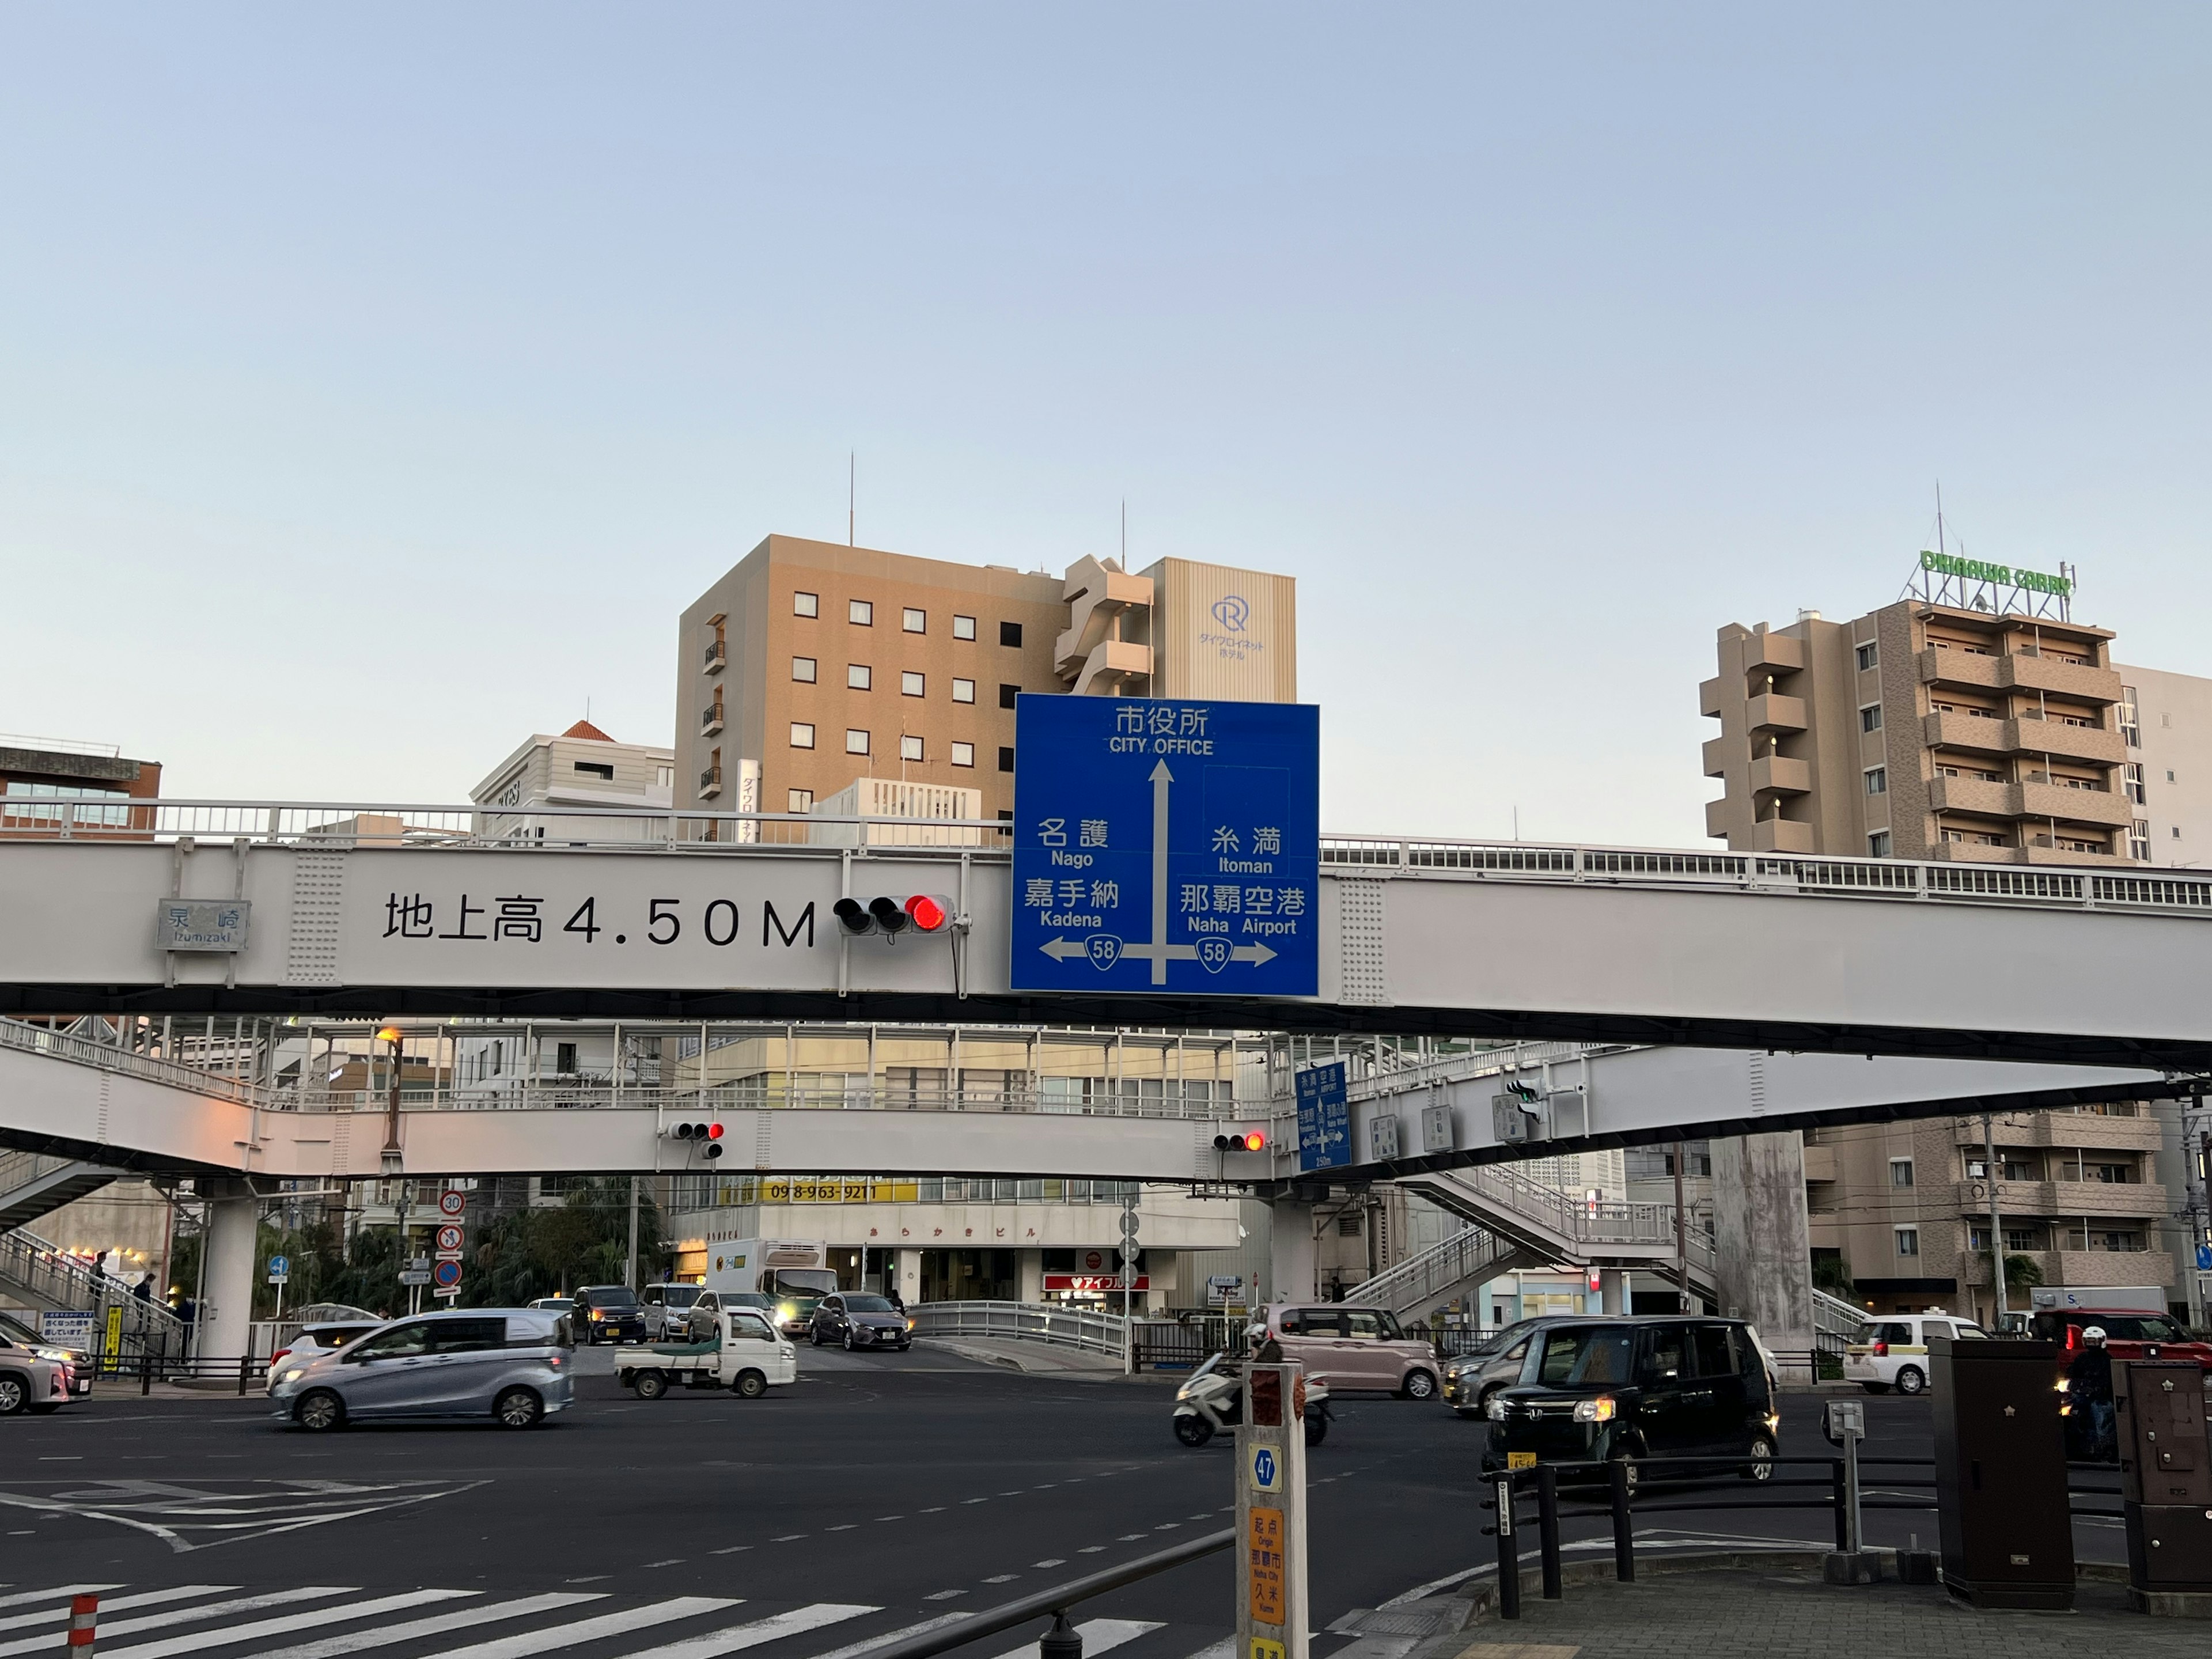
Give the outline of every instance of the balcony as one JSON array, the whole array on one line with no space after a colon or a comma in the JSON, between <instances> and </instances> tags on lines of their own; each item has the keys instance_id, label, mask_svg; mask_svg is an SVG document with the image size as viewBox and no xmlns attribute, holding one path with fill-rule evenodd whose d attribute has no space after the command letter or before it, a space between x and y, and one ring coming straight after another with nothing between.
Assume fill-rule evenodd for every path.
<instances>
[{"instance_id":1,"label":"balcony","mask_svg":"<svg viewBox=\"0 0 2212 1659\"><path fill-rule=\"evenodd\" d=\"M1706 741L1702 746L1703 775L1709 777L1725 777L1728 763L1733 760L1741 760L1745 753L1745 744L1741 738L1721 737Z\"/></svg>"},{"instance_id":2,"label":"balcony","mask_svg":"<svg viewBox=\"0 0 2212 1659\"><path fill-rule=\"evenodd\" d=\"M2148 1114L2128 1115L2051 1110L1996 1120L1996 1139L2000 1147L2027 1147L2089 1150L2155 1151L2162 1145L2159 1120ZM1954 1128L1954 1145L1979 1149L1984 1143L1978 1120L1968 1120Z\"/></svg>"},{"instance_id":3,"label":"balcony","mask_svg":"<svg viewBox=\"0 0 2212 1659\"><path fill-rule=\"evenodd\" d=\"M1803 699L1766 692L1748 700L1747 725L1752 732L1793 732L1808 729L1807 707Z\"/></svg>"},{"instance_id":4,"label":"balcony","mask_svg":"<svg viewBox=\"0 0 2212 1659\"><path fill-rule=\"evenodd\" d=\"M720 638L706 647L704 656L704 672L710 674L721 672L726 666L726 642Z\"/></svg>"},{"instance_id":5,"label":"balcony","mask_svg":"<svg viewBox=\"0 0 2212 1659\"><path fill-rule=\"evenodd\" d=\"M724 730L724 706L719 700L702 711L699 730L700 736L712 736Z\"/></svg>"},{"instance_id":6,"label":"balcony","mask_svg":"<svg viewBox=\"0 0 2212 1659\"><path fill-rule=\"evenodd\" d=\"M2163 1185L2144 1182L2076 1182L2062 1180L2046 1183L2053 1191L2053 1207L2045 1213L2064 1217L2089 1217L2094 1224L2098 1218L2154 1219L2166 1218L2172 1208L2167 1190Z\"/></svg>"},{"instance_id":7,"label":"balcony","mask_svg":"<svg viewBox=\"0 0 2212 1659\"><path fill-rule=\"evenodd\" d=\"M1142 695L1152 672L1153 657L1150 646L1110 639L1101 641L1077 667L1070 690L1074 695Z\"/></svg>"},{"instance_id":8,"label":"balcony","mask_svg":"<svg viewBox=\"0 0 2212 1659\"><path fill-rule=\"evenodd\" d=\"M2045 835L2033 839L2019 861L2031 865L2065 867L2136 867L2136 862L2131 856L2106 850L2089 851L2053 847ZM2093 833L2084 830L2085 836Z\"/></svg>"},{"instance_id":9,"label":"balcony","mask_svg":"<svg viewBox=\"0 0 2212 1659\"><path fill-rule=\"evenodd\" d=\"M1918 653L1917 659L1921 681L1926 684L1977 688L1994 691L2017 690L2059 696L2101 707L2119 702L2121 684L2118 672L2077 665L2026 652L1986 656L1953 648L1930 647Z\"/></svg>"},{"instance_id":10,"label":"balcony","mask_svg":"<svg viewBox=\"0 0 2212 1659\"><path fill-rule=\"evenodd\" d=\"M1923 741L1931 747L2002 755L2014 752L2018 746L2013 722L2006 719L1960 713L1931 712L1923 718Z\"/></svg>"},{"instance_id":11,"label":"balcony","mask_svg":"<svg viewBox=\"0 0 2212 1659\"><path fill-rule=\"evenodd\" d=\"M1984 655L1957 649L1931 647L1918 653L1916 659L1922 684L1966 687L1993 690L2002 688L2006 683L2002 676L2004 658L1997 655Z\"/></svg>"},{"instance_id":12,"label":"balcony","mask_svg":"<svg viewBox=\"0 0 2212 1659\"><path fill-rule=\"evenodd\" d=\"M2130 823L2135 810L2125 796L2110 790L2085 789L2058 784L2033 782L2012 787L2018 803L2013 811L2017 816L2123 829Z\"/></svg>"},{"instance_id":13,"label":"balcony","mask_svg":"<svg viewBox=\"0 0 2212 1659\"><path fill-rule=\"evenodd\" d=\"M1706 834L1709 838L1725 840L1729 837L1729 820L1731 814L1731 802L1726 798L1719 800L1706 802L1705 809Z\"/></svg>"},{"instance_id":14,"label":"balcony","mask_svg":"<svg viewBox=\"0 0 2212 1659\"><path fill-rule=\"evenodd\" d=\"M719 766L710 766L701 772L697 795L702 799L714 798L720 793L722 782L722 769Z\"/></svg>"},{"instance_id":15,"label":"balcony","mask_svg":"<svg viewBox=\"0 0 2212 1659\"><path fill-rule=\"evenodd\" d=\"M1763 756L1752 760L1750 769L1750 787L1754 794L1807 794L1812 791L1812 775L1807 761L1776 756Z\"/></svg>"},{"instance_id":16,"label":"balcony","mask_svg":"<svg viewBox=\"0 0 2212 1659\"><path fill-rule=\"evenodd\" d=\"M1805 642L1794 637L1768 632L1753 634L1744 640L1743 666L1747 682L1755 682L1766 676L1778 677L1802 671L1805 665Z\"/></svg>"},{"instance_id":17,"label":"balcony","mask_svg":"<svg viewBox=\"0 0 2212 1659\"><path fill-rule=\"evenodd\" d=\"M2014 786L1971 778L1953 778L1938 775L1929 782L1929 805L1931 811L1971 812L1995 817L2016 817Z\"/></svg>"},{"instance_id":18,"label":"balcony","mask_svg":"<svg viewBox=\"0 0 2212 1659\"><path fill-rule=\"evenodd\" d=\"M1808 823L1778 818L1762 818L1753 824L1752 851L1809 854L1815 851L1813 826Z\"/></svg>"},{"instance_id":19,"label":"balcony","mask_svg":"<svg viewBox=\"0 0 2212 1659\"><path fill-rule=\"evenodd\" d=\"M1717 718L1721 716L1723 695L1722 678L1717 678L1701 682L1698 688L1700 714L1707 717Z\"/></svg>"},{"instance_id":20,"label":"balcony","mask_svg":"<svg viewBox=\"0 0 2212 1659\"><path fill-rule=\"evenodd\" d=\"M1808 1182L1833 1182L1840 1179L1837 1148L1833 1146L1808 1142L1802 1149L1805 1178Z\"/></svg>"},{"instance_id":21,"label":"balcony","mask_svg":"<svg viewBox=\"0 0 2212 1659\"><path fill-rule=\"evenodd\" d=\"M2021 751L2046 754L2113 766L2120 765L2125 759L2124 740L2118 731L2071 725L2057 720L2025 718L2016 721L2015 747Z\"/></svg>"}]
</instances>

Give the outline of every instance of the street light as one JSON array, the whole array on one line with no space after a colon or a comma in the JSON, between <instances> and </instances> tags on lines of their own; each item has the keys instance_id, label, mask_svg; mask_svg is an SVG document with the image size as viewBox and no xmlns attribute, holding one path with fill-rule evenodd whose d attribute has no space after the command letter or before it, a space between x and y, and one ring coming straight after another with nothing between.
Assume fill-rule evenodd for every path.
<instances>
[{"instance_id":1,"label":"street light","mask_svg":"<svg viewBox=\"0 0 2212 1659\"><path fill-rule=\"evenodd\" d=\"M382 1150L383 1173L388 1176L399 1174L404 1165L399 1136L400 1086L404 1034L398 1027L388 1025L379 1029L375 1037L390 1044L386 1142Z\"/></svg>"}]
</instances>

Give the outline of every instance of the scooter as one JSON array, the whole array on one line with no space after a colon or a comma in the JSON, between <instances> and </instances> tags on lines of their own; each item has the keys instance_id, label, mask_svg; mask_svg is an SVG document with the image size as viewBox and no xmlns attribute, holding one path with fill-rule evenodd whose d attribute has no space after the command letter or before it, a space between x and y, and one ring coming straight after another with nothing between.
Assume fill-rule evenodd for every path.
<instances>
[{"instance_id":1,"label":"scooter","mask_svg":"<svg viewBox=\"0 0 2212 1659\"><path fill-rule=\"evenodd\" d=\"M1174 1433L1180 1443L1191 1449L1205 1446L1217 1432L1231 1430L1243 1421L1243 1380L1241 1368L1218 1352L1201 1364L1178 1389L1173 1419ZM1303 1420L1306 1445L1317 1446L1324 1441L1331 1418L1327 1386L1317 1379L1308 1379Z\"/></svg>"}]
</instances>

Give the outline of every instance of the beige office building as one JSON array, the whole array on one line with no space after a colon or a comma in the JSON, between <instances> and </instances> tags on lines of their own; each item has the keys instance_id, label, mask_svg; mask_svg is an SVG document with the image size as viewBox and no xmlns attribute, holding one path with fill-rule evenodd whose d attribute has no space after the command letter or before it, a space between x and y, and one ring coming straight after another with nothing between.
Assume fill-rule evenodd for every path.
<instances>
[{"instance_id":1,"label":"beige office building","mask_svg":"<svg viewBox=\"0 0 2212 1659\"><path fill-rule=\"evenodd\" d=\"M1295 587L1293 579L1171 558L1132 575L1113 560L1084 559L1060 577L771 535L684 611L679 631L676 749L678 799L714 811L812 812L861 780L883 780L947 791L925 799L974 800L985 819L1012 817L1017 697L1023 692L1296 700Z\"/></svg>"}]
</instances>

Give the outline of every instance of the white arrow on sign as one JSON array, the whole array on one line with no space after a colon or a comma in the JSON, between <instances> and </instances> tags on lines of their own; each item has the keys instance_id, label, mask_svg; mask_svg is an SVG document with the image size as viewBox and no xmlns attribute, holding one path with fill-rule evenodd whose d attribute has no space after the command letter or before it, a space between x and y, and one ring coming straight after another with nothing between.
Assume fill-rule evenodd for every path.
<instances>
[{"instance_id":1,"label":"white arrow on sign","mask_svg":"<svg viewBox=\"0 0 2212 1659\"><path fill-rule=\"evenodd\" d=\"M1173 775L1163 758L1149 775L1153 787L1152 885L1151 911L1152 942L1126 945L1109 935L1097 935L1082 941L1056 937L1038 948L1059 963L1072 957L1088 957L1103 970L1124 956L1151 961L1152 984L1164 985L1170 960L1199 961L1214 972L1232 961L1262 965L1279 954L1261 942L1231 947L1225 941L1210 939L1197 945L1166 943L1168 927L1170 790Z\"/></svg>"}]
</instances>

